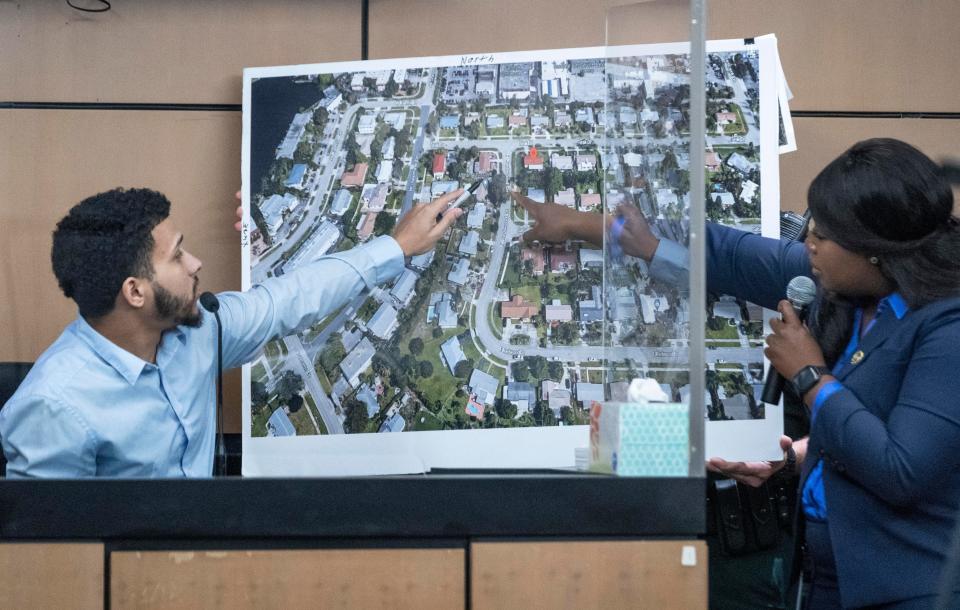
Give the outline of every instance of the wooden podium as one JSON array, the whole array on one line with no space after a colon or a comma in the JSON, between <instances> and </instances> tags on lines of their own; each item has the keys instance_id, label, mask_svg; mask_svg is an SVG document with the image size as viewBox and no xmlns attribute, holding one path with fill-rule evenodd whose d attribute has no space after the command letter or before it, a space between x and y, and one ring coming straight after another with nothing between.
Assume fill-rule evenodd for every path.
<instances>
[{"instance_id":1,"label":"wooden podium","mask_svg":"<svg viewBox=\"0 0 960 610\"><path fill-rule=\"evenodd\" d=\"M0 481L0 607L9 608L570 608L707 607L707 549L699 537L705 529L704 479L627 479L591 475L545 473L326 479L226 479L183 481Z\"/></svg>"}]
</instances>

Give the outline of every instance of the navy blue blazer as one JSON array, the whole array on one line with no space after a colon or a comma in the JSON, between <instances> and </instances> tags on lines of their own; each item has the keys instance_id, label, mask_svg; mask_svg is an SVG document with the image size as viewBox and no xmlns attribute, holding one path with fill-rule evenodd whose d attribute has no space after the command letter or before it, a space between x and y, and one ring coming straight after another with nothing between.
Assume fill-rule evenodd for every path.
<instances>
[{"instance_id":1,"label":"navy blue blazer","mask_svg":"<svg viewBox=\"0 0 960 610\"><path fill-rule=\"evenodd\" d=\"M909 311L900 321L893 315L881 316L859 344L864 357L856 364L845 362L837 377L845 388L825 400L812 427L801 479L801 487L817 461L822 460L828 520L843 605L856 607L936 594L960 503L960 298L948 298ZM711 224L707 231L708 290L733 295L772 309L784 297L786 284L796 275L811 275L805 248L800 242L786 243Z\"/></svg>"}]
</instances>

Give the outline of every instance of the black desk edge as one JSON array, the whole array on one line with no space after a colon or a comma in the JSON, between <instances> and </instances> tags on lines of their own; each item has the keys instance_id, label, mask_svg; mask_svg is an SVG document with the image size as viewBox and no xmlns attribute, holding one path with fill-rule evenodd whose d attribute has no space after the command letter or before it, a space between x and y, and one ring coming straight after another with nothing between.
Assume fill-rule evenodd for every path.
<instances>
[{"instance_id":1,"label":"black desk edge","mask_svg":"<svg viewBox=\"0 0 960 610\"><path fill-rule=\"evenodd\" d=\"M7 540L144 540L305 539L328 538L413 540L476 537L696 537L705 534L705 478L631 478L575 473L434 474L415 476L287 479L233 478L186 480L0 480L0 538Z\"/></svg>"}]
</instances>

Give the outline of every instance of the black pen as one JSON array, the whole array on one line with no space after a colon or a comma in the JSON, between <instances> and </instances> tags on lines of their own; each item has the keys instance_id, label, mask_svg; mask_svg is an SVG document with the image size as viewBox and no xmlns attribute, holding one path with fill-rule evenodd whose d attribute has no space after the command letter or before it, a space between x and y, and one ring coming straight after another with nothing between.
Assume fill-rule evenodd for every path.
<instances>
[{"instance_id":1,"label":"black pen","mask_svg":"<svg viewBox=\"0 0 960 610\"><path fill-rule=\"evenodd\" d=\"M449 210L460 206L471 196L478 190L483 183L483 180L478 180L472 184L466 189L452 203L448 205L447 210ZM446 212L446 211L437 214L436 221L439 223Z\"/></svg>"}]
</instances>

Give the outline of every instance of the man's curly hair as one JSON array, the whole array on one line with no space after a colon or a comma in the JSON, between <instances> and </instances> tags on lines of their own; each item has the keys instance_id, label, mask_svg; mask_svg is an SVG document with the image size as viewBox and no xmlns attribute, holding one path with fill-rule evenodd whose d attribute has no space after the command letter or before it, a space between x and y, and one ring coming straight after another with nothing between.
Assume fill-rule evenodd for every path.
<instances>
[{"instance_id":1,"label":"man's curly hair","mask_svg":"<svg viewBox=\"0 0 960 610\"><path fill-rule=\"evenodd\" d=\"M152 279L154 271L151 259L154 243L151 233L154 227L169 215L170 202L163 194L149 189L124 189L119 188L86 198L71 209L67 216L59 222L53 234L52 261L53 271L64 294L76 302L81 316L88 318L99 318L111 312L123 282L129 276Z\"/></svg>"}]
</instances>

